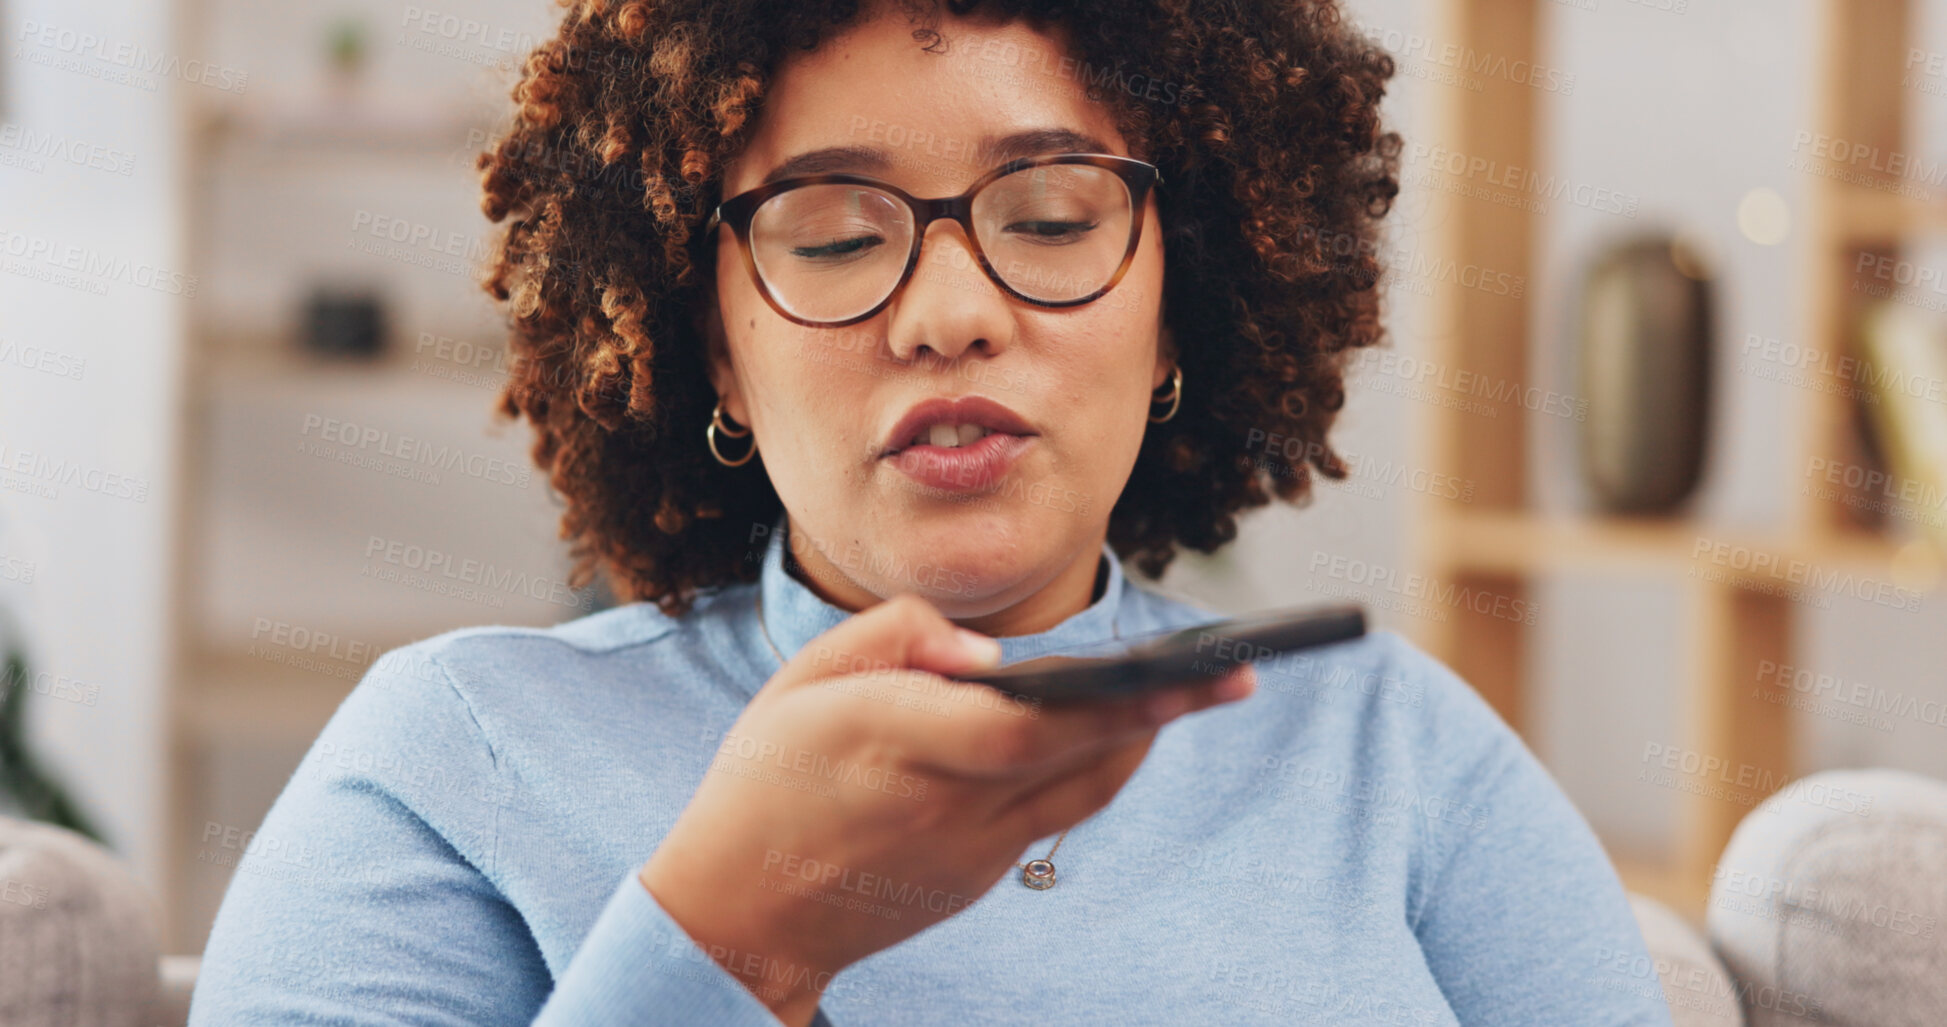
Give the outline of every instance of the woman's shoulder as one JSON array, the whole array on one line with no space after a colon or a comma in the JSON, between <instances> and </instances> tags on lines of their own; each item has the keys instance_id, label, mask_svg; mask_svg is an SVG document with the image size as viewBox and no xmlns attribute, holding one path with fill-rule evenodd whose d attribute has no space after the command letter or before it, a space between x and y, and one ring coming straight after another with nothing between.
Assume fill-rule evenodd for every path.
<instances>
[{"instance_id":1,"label":"woman's shoulder","mask_svg":"<svg viewBox=\"0 0 1947 1027\"><path fill-rule=\"evenodd\" d=\"M729 593L748 590L750 586L706 592L683 616L670 616L650 602L631 602L547 626L481 625L456 628L389 650L376 660L371 671L438 681L440 673L427 673L427 667L449 676L463 668L494 678L519 677L523 673L556 673L563 663L617 656L642 647L652 647L657 655L677 653L692 644L703 645L728 627L738 608Z\"/></svg>"},{"instance_id":2,"label":"woman's shoulder","mask_svg":"<svg viewBox=\"0 0 1947 1027\"><path fill-rule=\"evenodd\" d=\"M1243 705L1249 723L1230 727L1243 730L1252 740L1233 737L1229 749L1259 771L1336 772L1348 785L1378 790L1380 783L1439 799L1483 803L1508 773L1530 777L1541 771L1526 745L1483 697L1458 673L1401 632L1388 628L1371 628L1362 638L1254 661L1259 693ZM1203 605L1132 582L1131 603L1139 610L1134 619L1158 629L1193 627L1226 619Z\"/></svg>"},{"instance_id":3,"label":"woman's shoulder","mask_svg":"<svg viewBox=\"0 0 1947 1027\"><path fill-rule=\"evenodd\" d=\"M1488 737L1504 740L1514 737L1502 719L1458 673L1402 633L1388 628L1373 628L1355 640L1260 661L1256 665L1262 689L1303 692L1319 698L1345 696L1349 701L1332 704L1363 719L1382 716L1456 742ZM1169 630L1220 622L1227 617L1195 600L1131 579L1127 602L1132 610L1131 621L1148 630Z\"/></svg>"},{"instance_id":4,"label":"woman's shoulder","mask_svg":"<svg viewBox=\"0 0 1947 1027\"><path fill-rule=\"evenodd\" d=\"M456 705L489 746L498 750L508 734L533 732L536 722L562 724L604 720L667 700L673 691L705 687L723 676L702 669L736 657L738 606L729 588L701 596L683 616L669 616L649 602L633 602L549 626L478 625L453 629L389 650L376 659L340 708L341 718L354 717L362 723L384 722L431 705Z\"/></svg>"}]
</instances>

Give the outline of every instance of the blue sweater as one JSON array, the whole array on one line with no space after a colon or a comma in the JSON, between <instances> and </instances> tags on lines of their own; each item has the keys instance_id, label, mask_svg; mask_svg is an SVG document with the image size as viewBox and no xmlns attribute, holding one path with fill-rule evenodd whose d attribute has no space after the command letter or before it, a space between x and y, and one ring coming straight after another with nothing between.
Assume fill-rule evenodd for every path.
<instances>
[{"instance_id":1,"label":"blue sweater","mask_svg":"<svg viewBox=\"0 0 1947 1027\"><path fill-rule=\"evenodd\" d=\"M962 912L835 975L824 993L818 1018L829 1025L979 1023L1528 1025L1669 1024L1669 1016L1621 887L1590 829L1524 745L1454 673L1389 631L1259 665L1256 694L1167 724L1139 769L1109 806L1075 826L1061 849L1056 887L1031 891L1011 874ZM192 1024L776 1025L767 1008L674 923L635 877L701 781L739 710L780 665L757 624L757 594L771 639L787 656L846 617L786 572L782 531L772 534L758 583L710 591L680 620L635 603L546 629L488 627L457 630L395 650L375 663L325 728L246 848L214 926L191 1011ZM1091 606L1043 634L1001 639L1007 661L1081 643L1216 620L1216 615L1137 586L1106 546L1107 588ZM931 897L841 879L822 888L896 911ZM1046 854L1054 835L1024 850L1022 861Z\"/></svg>"}]
</instances>

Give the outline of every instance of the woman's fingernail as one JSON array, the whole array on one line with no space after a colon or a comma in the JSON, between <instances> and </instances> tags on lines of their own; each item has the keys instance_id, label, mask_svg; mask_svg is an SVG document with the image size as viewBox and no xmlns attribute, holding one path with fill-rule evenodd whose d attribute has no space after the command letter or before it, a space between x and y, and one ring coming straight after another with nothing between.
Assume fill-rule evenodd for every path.
<instances>
[{"instance_id":1,"label":"woman's fingernail","mask_svg":"<svg viewBox=\"0 0 1947 1027\"><path fill-rule=\"evenodd\" d=\"M1254 682L1251 677L1239 674L1232 674L1220 680L1214 688L1212 694L1217 701L1230 701L1246 697L1254 691Z\"/></svg>"},{"instance_id":2,"label":"woman's fingernail","mask_svg":"<svg viewBox=\"0 0 1947 1027\"><path fill-rule=\"evenodd\" d=\"M996 664L1001 659L1002 651L999 641L968 629L956 627L964 652L984 666Z\"/></svg>"}]
</instances>

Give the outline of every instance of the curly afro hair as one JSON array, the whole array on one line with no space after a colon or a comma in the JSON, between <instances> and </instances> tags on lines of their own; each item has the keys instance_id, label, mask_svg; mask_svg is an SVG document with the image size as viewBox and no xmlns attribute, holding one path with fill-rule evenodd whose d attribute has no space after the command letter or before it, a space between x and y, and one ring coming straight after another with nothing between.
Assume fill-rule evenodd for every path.
<instances>
[{"instance_id":1,"label":"curly afro hair","mask_svg":"<svg viewBox=\"0 0 1947 1027\"><path fill-rule=\"evenodd\" d=\"M566 503L560 535L572 542L577 586L604 570L618 599L652 601L672 617L688 610L698 591L756 578L751 526L773 524L783 507L764 474L717 465L702 443L715 401L698 314L714 273L701 227L720 196L722 170L740 151L778 62L859 16L852 0L559 0L568 9L557 32L526 57L510 131L479 156L485 216L506 226L497 237L483 286L509 313L511 373L497 405L501 418L527 417L537 433L532 456ZM1380 341L1377 228L1398 193L1399 136L1381 129L1378 111L1393 60L1344 21L1335 0L1246 0L1238 3L1000 0L985 7L1065 29L1087 98L1106 103L1130 148L1161 168L1168 186L1157 197L1166 257L1163 300L1185 378L1180 415L1150 428L1107 526L1111 548L1153 579L1182 546L1209 554L1236 537L1236 513L1279 499L1308 503L1313 471L1342 480L1349 470L1325 438L1344 401L1344 371L1351 349ZM928 49L939 48L938 0L899 0ZM955 15L983 6L980 0L947 0Z\"/></svg>"}]
</instances>

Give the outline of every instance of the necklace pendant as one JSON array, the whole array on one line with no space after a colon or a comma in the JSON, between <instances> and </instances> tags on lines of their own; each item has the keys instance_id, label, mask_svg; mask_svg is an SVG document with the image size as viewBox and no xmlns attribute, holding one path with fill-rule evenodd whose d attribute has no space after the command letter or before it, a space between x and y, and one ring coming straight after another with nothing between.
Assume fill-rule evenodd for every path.
<instances>
[{"instance_id":1,"label":"necklace pendant","mask_svg":"<svg viewBox=\"0 0 1947 1027\"><path fill-rule=\"evenodd\" d=\"M1044 859L1028 861L1022 868L1022 883L1029 888L1037 890L1045 890L1054 886L1056 882L1055 868L1051 861Z\"/></svg>"}]
</instances>

